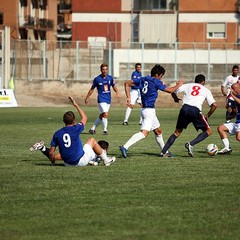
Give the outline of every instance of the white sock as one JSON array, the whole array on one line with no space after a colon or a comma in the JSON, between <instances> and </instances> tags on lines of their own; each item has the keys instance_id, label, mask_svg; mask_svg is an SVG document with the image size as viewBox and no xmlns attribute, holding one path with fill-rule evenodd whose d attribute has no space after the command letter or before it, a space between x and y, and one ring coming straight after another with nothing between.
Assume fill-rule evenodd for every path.
<instances>
[{"instance_id":1,"label":"white sock","mask_svg":"<svg viewBox=\"0 0 240 240\"><path fill-rule=\"evenodd\" d=\"M140 113L140 117L139 124L143 123L142 122L142 119L141 112Z\"/></svg>"},{"instance_id":2,"label":"white sock","mask_svg":"<svg viewBox=\"0 0 240 240\"><path fill-rule=\"evenodd\" d=\"M104 162L104 163L108 163L109 162L109 158L108 158L105 150L103 150L100 156L101 158Z\"/></svg>"},{"instance_id":3,"label":"white sock","mask_svg":"<svg viewBox=\"0 0 240 240\"><path fill-rule=\"evenodd\" d=\"M128 120L130 116L132 109L129 107L128 106L125 113L125 117L124 122L128 122Z\"/></svg>"},{"instance_id":4,"label":"white sock","mask_svg":"<svg viewBox=\"0 0 240 240\"><path fill-rule=\"evenodd\" d=\"M124 144L123 147L127 149L134 144L144 138L145 138L145 135L141 132L139 132L135 134L127 141L128 142Z\"/></svg>"},{"instance_id":5,"label":"white sock","mask_svg":"<svg viewBox=\"0 0 240 240\"><path fill-rule=\"evenodd\" d=\"M43 152L46 151L46 146L42 146L44 147L40 150Z\"/></svg>"},{"instance_id":6,"label":"white sock","mask_svg":"<svg viewBox=\"0 0 240 240\"><path fill-rule=\"evenodd\" d=\"M108 121L108 119L106 118L102 118L103 127L103 131L107 131Z\"/></svg>"},{"instance_id":7,"label":"white sock","mask_svg":"<svg viewBox=\"0 0 240 240\"><path fill-rule=\"evenodd\" d=\"M162 134L158 135L155 135L155 138L157 143L161 149L162 150L165 144L164 145L164 141L162 135Z\"/></svg>"},{"instance_id":8,"label":"white sock","mask_svg":"<svg viewBox=\"0 0 240 240\"><path fill-rule=\"evenodd\" d=\"M96 128L102 121L100 118L96 118L94 123L91 129L91 130L95 130Z\"/></svg>"},{"instance_id":9,"label":"white sock","mask_svg":"<svg viewBox=\"0 0 240 240\"><path fill-rule=\"evenodd\" d=\"M222 142L225 148L229 149L230 146L228 138L224 138L226 139L222 139Z\"/></svg>"}]
</instances>

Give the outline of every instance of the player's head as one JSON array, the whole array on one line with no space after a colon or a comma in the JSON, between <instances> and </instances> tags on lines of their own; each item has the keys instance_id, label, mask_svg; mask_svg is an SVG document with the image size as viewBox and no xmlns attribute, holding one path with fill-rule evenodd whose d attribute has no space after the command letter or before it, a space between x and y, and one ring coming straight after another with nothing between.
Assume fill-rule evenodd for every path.
<instances>
[{"instance_id":1,"label":"player's head","mask_svg":"<svg viewBox=\"0 0 240 240\"><path fill-rule=\"evenodd\" d=\"M108 72L108 65L105 63L104 63L100 65L100 70L103 76L106 76Z\"/></svg>"},{"instance_id":2,"label":"player's head","mask_svg":"<svg viewBox=\"0 0 240 240\"><path fill-rule=\"evenodd\" d=\"M151 70L151 75L152 77L156 76L161 77L165 74L165 69L160 65L158 64L154 66Z\"/></svg>"},{"instance_id":3,"label":"player's head","mask_svg":"<svg viewBox=\"0 0 240 240\"><path fill-rule=\"evenodd\" d=\"M103 149L107 152L109 147L109 143L108 142L103 140L99 140L98 143L102 149Z\"/></svg>"},{"instance_id":4,"label":"player's head","mask_svg":"<svg viewBox=\"0 0 240 240\"><path fill-rule=\"evenodd\" d=\"M195 83L199 83L200 84L204 82L205 82L205 76L201 74L197 74L199 75L196 75L195 79Z\"/></svg>"},{"instance_id":5,"label":"player's head","mask_svg":"<svg viewBox=\"0 0 240 240\"><path fill-rule=\"evenodd\" d=\"M75 123L75 116L73 112L71 111L66 112L63 116L63 121L65 124L66 125L71 125Z\"/></svg>"},{"instance_id":6,"label":"player's head","mask_svg":"<svg viewBox=\"0 0 240 240\"><path fill-rule=\"evenodd\" d=\"M135 69L139 72L140 72L142 67L141 63L136 63L135 65Z\"/></svg>"},{"instance_id":7,"label":"player's head","mask_svg":"<svg viewBox=\"0 0 240 240\"><path fill-rule=\"evenodd\" d=\"M233 76L237 76L237 75L239 71L239 66L237 65L233 65L232 70L232 74Z\"/></svg>"},{"instance_id":8,"label":"player's head","mask_svg":"<svg viewBox=\"0 0 240 240\"><path fill-rule=\"evenodd\" d=\"M234 85L233 83L231 87L234 92L238 95L240 94L240 84L238 83L234 83Z\"/></svg>"}]
</instances>

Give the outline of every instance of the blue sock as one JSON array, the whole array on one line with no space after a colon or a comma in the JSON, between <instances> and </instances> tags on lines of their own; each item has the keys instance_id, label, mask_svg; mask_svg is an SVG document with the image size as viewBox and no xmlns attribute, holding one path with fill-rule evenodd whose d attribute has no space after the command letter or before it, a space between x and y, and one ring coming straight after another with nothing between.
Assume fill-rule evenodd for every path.
<instances>
[{"instance_id":1,"label":"blue sock","mask_svg":"<svg viewBox=\"0 0 240 240\"><path fill-rule=\"evenodd\" d=\"M202 141L208 137L208 135L206 131L205 131L201 133L197 136L197 137L190 142L190 145L193 146L198 143Z\"/></svg>"},{"instance_id":2,"label":"blue sock","mask_svg":"<svg viewBox=\"0 0 240 240\"><path fill-rule=\"evenodd\" d=\"M162 152L164 155L167 151L175 141L177 137L176 137L173 133L169 138L165 145L164 146L163 150L162 148Z\"/></svg>"}]
</instances>

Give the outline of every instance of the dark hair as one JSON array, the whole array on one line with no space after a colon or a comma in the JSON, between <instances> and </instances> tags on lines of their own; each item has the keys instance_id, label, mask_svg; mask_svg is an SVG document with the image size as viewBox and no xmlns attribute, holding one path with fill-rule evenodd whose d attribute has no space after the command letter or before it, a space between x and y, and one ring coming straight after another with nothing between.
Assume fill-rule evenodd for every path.
<instances>
[{"instance_id":1,"label":"dark hair","mask_svg":"<svg viewBox=\"0 0 240 240\"><path fill-rule=\"evenodd\" d=\"M154 66L151 70L151 75L152 77L156 75L157 74L158 75L162 75L160 74L164 75L165 73L165 69L160 65L158 64Z\"/></svg>"},{"instance_id":2,"label":"dark hair","mask_svg":"<svg viewBox=\"0 0 240 240\"><path fill-rule=\"evenodd\" d=\"M75 119L75 116L73 112L71 111L66 112L63 116L63 122L67 125L73 124Z\"/></svg>"},{"instance_id":3,"label":"dark hair","mask_svg":"<svg viewBox=\"0 0 240 240\"><path fill-rule=\"evenodd\" d=\"M136 63L135 66L136 69L137 67L138 66L142 66L141 63Z\"/></svg>"},{"instance_id":4,"label":"dark hair","mask_svg":"<svg viewBox=\"0 0 240 240\"><path fill-rule=\"evenodd\" d=\"M201 74L197 74L199 75L196 75L195 79L195 83L201 83L205 81L205 76Z\"/></svg>"},{"instance_id":5,"label":"dark hair","mask_svg":"<svg viewBox=\"0 0 240 240\"><path fill-rule=\"evenodd\" d=\"M108 142L103 140L99 140L98 143L102 149L107 150L109 146L109 143Z\"/></svg>"},{"instance_id":6,"label":"dark hair","mask_svg":"<svg viewBox=\"0 0 240 240\"><path fill-rule=\"evenodd\" d=\"M239 69L239 66L237 65L233 65L232 70L233 71L235 69Z\"/></svg>"}]
</instances>

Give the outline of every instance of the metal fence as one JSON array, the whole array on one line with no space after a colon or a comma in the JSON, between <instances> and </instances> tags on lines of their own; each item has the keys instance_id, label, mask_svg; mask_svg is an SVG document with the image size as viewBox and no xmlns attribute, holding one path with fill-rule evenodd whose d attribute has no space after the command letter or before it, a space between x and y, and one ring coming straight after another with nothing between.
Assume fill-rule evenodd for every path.
<instances>
[{"instance_id":1,"label":"metal fence","mask_svg":"<svg viewBox=\"0 0 240 240\"><path fill-rule=\"evenodd\" d=\"M154 44L123 42L79 42L68 41L52 42L48 41L12 40L11 45L11 74L16 79L22 79L31 81L38 80L80 81L87 80L91 80L100 73L100 65L104 62L109 64L109 72L115 79L120 80L129 79L134 68L136 62L142 63L143 71L143 75L147 75L154 64L159 63L165 67L166 71L165 77L166 81L181 78L188 80L192 80L197 73L204 73L209 81L221 81L231 72L232 64L239 64L240 48L239 44L195 43L185 43L163 44L159 42Z\"/></svg>"}]
</instances>

